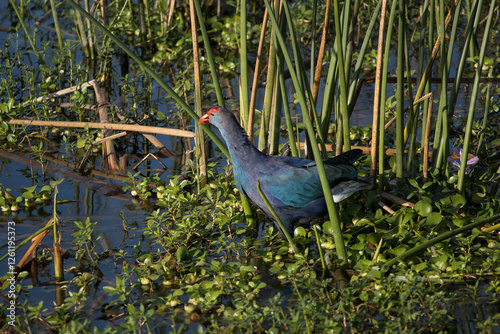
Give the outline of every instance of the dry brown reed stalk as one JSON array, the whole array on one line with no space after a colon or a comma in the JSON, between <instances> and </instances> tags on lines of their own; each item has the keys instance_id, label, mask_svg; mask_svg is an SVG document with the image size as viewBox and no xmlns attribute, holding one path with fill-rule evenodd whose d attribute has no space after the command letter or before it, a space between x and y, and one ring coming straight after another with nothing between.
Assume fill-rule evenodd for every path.
<instances>
[{"instance_id":1,"label":"dry brown reed stalk","mask_svg":"<svg viewBox=\"0 0 500 334\"><path fill-rule=\"evenodd\" d=\"M384 203L380 201L379 200L378 204L380 207L386 211L391 214L395 214L395 211L393 210L388 206Z\"/></svg>"},{"instance_id":2,"label":"dry brown reed stalk","mask_svg":"<svg viewBox=\"0 0 500 334\"><path fill-rule=\"evenodd\" d=\"M54 221L53 218L49 220L45 227L48 228L42 232L38 235L36 236L32 239L32 243L24 255L16 266L15 270L13 271L18 272L24 267L32 260L37 257L36 256L36 250L46 235L49 234L49 229L52 225Z\"/></svg>"},{"instance_id":3,"label":"dry brown reed stalk","mask_svg":"<svg viewBox=\"0 0 500 334\"><path fill-rule=\"evenodd\" d=\"M266 7L264 14L261 30L261 33L257 53L252 86L252 90L250 100L249 112L248 116L247 133L251 142L253 139L253 121L254 117L258 82L259 76L261 59L265 37L266 30L268 18L268 11Z\"/></svg>"},{"instance_id":4,"label":"dry brown reed stalk","mask_svg":"<svg viewBox=\"0 0 500 334\"><path fill-rule=\"evenodd\" d=\"M152 133L159 134L182 137L191 138L195 136L194 132L183 130L167 128L161 128L150 126L146 126L130 124L98 123L90 122L79 122L57 121L40 121L34 120L12 119L6 122L12 125L39 126L51 126L56 127L79 128L83 128L87 127L90 129L106 129L145 133Z\"/></svg>"},{"instance_id":5,"label":"dry brown reed stalk","mask_svg":"<svg viewBox=\"0 0 500 334\"><path fill-rule=\"evenodd\" d=\"M176 1L174 0L167 0L167 8L166 19L164 23L166 29L172 24L172 20L175 8L175 5Z\"/></svg>"},{"instance_id":6,"label":"dry brown reed stalk","mask_svg":"<svg viewBox=\"0 0 500 334\"><path fill-rule=\"evenodd\" d=\"M108 109L110 105L107 99L105 91L101 89L97 82L93 79L92 84L96 97L100 122L101 124L105 124L109 123L108 114ZM109 169L113 171L117 171L120 169L113 142L111 141L106 141L102 146L103 166L104 170ZM113 133L112 130L104 128L102 132L102 138L110 137Z\"/></svg>"},{"instance_id":7,"label":"dry brown reed stalk","mask_svg":"<svg viewBox=\"0 0 500 334\"><path fill-rule=\"evenodd\" d=\"M62 96L84 88L93 87L95 80L91 80L91 81L74 86L49 94L39 97L33 100L27 101L20 104L20 106L23 106L31 103L40 102Z\"/></svg>"},{"instance_id":8,"label":"dry brown reed stalk","mask_svg":"<svg viewBox=\"0 0 500 334\"><path fill-rule=\"evenodd\" d=\"M373 106L372 133L371 149L370 154L371 158L370 173L371 177L376 175L377 156L378 138L378 126L379 120L378 120L380 105L379 98L380 100L380 84L382 76L383 47L384 43L383 43L385 35L385 21L386 5L387 1L383 0L380 15L379 32L379 36L377 52L376 72L375 81L374 102Z\"/></svg>"},{"instance_id":9,"label":"dry brown reed stalk","mask_svg":"<svg viewBox=\"0 0 500 334\"><path fill-rule=\"evenodd\" d=\"M407 206L411 208L413 208L415 204L413 203L400 198L386 192L383 192L379 195L383 198L390 201L400 205L403 206Z\"/></svg>"},{"instance_id":10,"label":"dry brown reed stalk","mask_svg":"<svg viewBox=\"0 0 500 334\"><path fill-rule=\"evenodd\" d=\"M323 61L325 52L326 38L329 26L329 19L331 3L330 1L327 1L326 4L324 23L322 37L316 65L316 69L314 78L313 91L313 102L316 106L317 99L319 92L320 81L323 67ZM312 108L310 108L310 118L313 119L312 112ZM337 37L340 38L340 35ZM313 59L310 60L313 61Z\"/></svg>"},{"instance_id":11,"label":"dry brown reed stalk","mask_svg":"<svg viewBox=\"0 0 500 334\"><path fill-rule=\"evenodd\" d=\"M198 116L202 117L201 79L200 68L199 53L198 36L196 22L196 16L195 7L194 0L189 0L190 17L193 55L194 79L195 85L194 89L195 97L195 111ZM208 181L207 176L207 172L206 149L205 145L204 134L199 124L195 121L196 135L195 139L197 148L196 153L196 159L198 163L198 171L200 176L201 186L205 185Z\"/></svg>"}]
</instances>

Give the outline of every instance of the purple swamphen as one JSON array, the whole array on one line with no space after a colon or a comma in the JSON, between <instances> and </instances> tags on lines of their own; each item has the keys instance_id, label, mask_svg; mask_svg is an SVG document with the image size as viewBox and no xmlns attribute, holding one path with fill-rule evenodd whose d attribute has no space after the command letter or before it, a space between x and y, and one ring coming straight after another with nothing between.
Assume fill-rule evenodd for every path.
<instances>
[{"instance_id":1,"label":"purple swamphen","mask_svg":"<svg viewBox=\"0 0 500 334\"><path fill-rule=\"evenodd\" d=\"M294 226L306 224L315 219L323 217L327 214L327 208L315 161L303 158L284 156L269 156L258 150L250 141L246 133L232 112L222 107L214 107L198 120L198 124L212 124L218 128L228 148L233 166L233 172L236 185L240 192L270 217L272 215L258 191L256 184L258 180L262 190L290 235L293 235ZM367 187L368 183L356 179L357 170L352 164L363 154L360 149L351 150L324 162L324 166L331 188L333 199L337 203L343 200L355 192Z\"/></svg>"}]
</instances>

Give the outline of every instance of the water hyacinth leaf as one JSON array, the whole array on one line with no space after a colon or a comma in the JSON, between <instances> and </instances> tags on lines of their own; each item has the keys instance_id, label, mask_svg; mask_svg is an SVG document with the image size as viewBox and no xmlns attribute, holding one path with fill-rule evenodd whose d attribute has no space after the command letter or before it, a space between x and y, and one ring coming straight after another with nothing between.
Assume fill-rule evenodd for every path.
<instances>
[{"instance_id":1,"label":"water hyacinth leaf","mask_svg":"<svg viewBox=\"0 0 500 334\"><path fill-rule=\"evenodd\" d=\"M251 272L255 272L258 270L253 266L241 266L240 268L240 272L244 273Z\"/></svg>"},{"instance_id":2,"label":"water hyacinth leaf","mask_svg":"<svg viewBox=\"0 0 500 334\"><path fill-rule=\"evenodd\" d=\"M437 212L431 212L427 217L427 224L436 225L442 222L442 217L441 213Z\"/></svg>"},{"instance_id":3,"label":"water hyacinth leaf","mask_svg":"<svg viewBox=\"0 0 500 334\"><path fill-rule=\"evenodd\" d=\"M470 219L469 217L457 217L452 220L454 225L458 227L462 227L471 220Z\"/></svg>"},{"instance_id":4,"label":"water hyacinth leaf","mask_svg":"<svg viewBox=\"0 0 500 334\"><path fill-rule=\"evenodd\" d=\"M166 118L164 113L160 111L156 111L157 119L160 121L165 119Z\"/></svg>"},{"instance_id":5,"label":"water hyacinth leaf","mask_svg":"<svg viewBox=\"0 0 500 334\"><path fill-rule=\"evenodd\" d=\"M440 203L444 206L449 205L451 205L452 201L451 200L451 196L447 196L449 197L445 197L440 199Z\"/></svg>"},{"instance_id":6,"label":"water hyacinth leaf","mask_svg":"<svg viewBox=\"0 0 500 334\"><path fill-rule=\"evenodd\" d=\"M262 289L266 287L267 285L266 283L262 282L260 282L257 286L256 288L258 289Z\"/></svg>"},{"instance_id":7,"label":"water hyacinth leaf","mask_svg":"<svg viewBox=\"0 0 500 334\"><path fill-rule=\"evenodd\" d=\"M351 246L351 250L361 251L365 249L366 245L366 243L361 241Z\"/></svg>"},{"instance_id":8,"label":"water hyacinth leaf","mask_svg":"<svg viewBox=\"0 0 500 334\"><path fill-rule=\"evenodd\" d=\"M27 191L25 191L22 195L22 197L26 199L30 199L34 197L34 196L33 192Z\"/></svg>"},{"instance_id":9,"label":"water hyacinth leaf","mask_svg":"<svg viewBox=\"0 0 500 334\"><path fill-rule=\"evenodd\" d=\"M370 270L366 275L365 277L376 279L380 279L382 275L380 270Z\"/></svg>"},{"instance_id":10,"label":"water hyacinth leaf","mask_svg":"<svg viewBox=\"0 0 500 334\"><path fill-rule=\"evenodd\" d=\"M269 269L269 273L273 275L273 274L277 274L281 271L281 267L276 263L274 263Z\"/></svg>"},{"instance_id":11,"label":"water hyacinth leaf","mask_svg":"<svg viewBox=\"0 0 500 334\"><path fill-rule=\"evenodd\" d=\"M416 272L419 272L427 269L428 268L428 264L426 263L420 263L418 264L412 265L411 269Z\"/></svg>"},{"instance_id":12,"label":"water hyacinth leaf","mask_svg":"<svg viewBox=\"0 0 500 334\"><path fill-rule=\"evenodd\" d=\"M218 290L220 291L210 291L205 295L205 299L209 302L215 301L223 292L223 291Z\"/></svg>"},{"instance_id":13,"label":"water hyacinth leaf","mask_svg":"<svg viewBox=\"0 0 500 334\"><path fill-rule=\"evenodd\" d=\"M334 230L333 223L330 221L325 221L322 228L325 234L329 235L333 235L334 234Z\"/></svg>"},{"instance_id":14,"label":"water hyacinth leaf","mask_svg":"<svg viewBox=\"0 0 500 334\"><path fill-rule=\"evenodd\" d=\"M354 264L354 269L356 270L365 271L372 266L371 260L365 259L359 259L355 265ZM360 275L358 276L353 276L352 278L352 282L360 278L362 276Z\"/></svg>"},{"instance_id":15,"label":"water hyacinth leaf","mask_svg":"<svg viewBox=\"0 0 500 334\"><path fill-rule=\"evenodd\" d=\"M482 235L482 233L479 229L475 228L471 231L472 240L476 238L478 235Z\"/></svg>"},{"instance_id":16,"label":"water hyacinth leaf","mask_svg":"<svg viewBox=\"0 0 500 334\"><path fill-rule=\"evenodd\" d=\"M302 226L297 226L299 227L295 228L294 233L295 236L299 236L306 237L306 233L307 234L305 230Z\"/></svg>"},{"instance_id":17,"label":"water hyacinth leaf","mask_svg":"<svg viewBox=\"0 0 500 334\"><path fill-rule=\"evenodd\" d=\"M113 286L105 286L104 285L103 290L106 292L110 295L112 296L113 295L120 293L120 290L116 288Z\"/></svg>"},{"instance_id":18,"label":"water hyacinth leaf","mask_svg":"<svg viewBox=\"0 0 500 334\"><path fill-rule=\"evenodd\" d=\"M397 256L401 255L405 253L407 249L407 247L401 245L397 247L390 250L388 251L391 253Z\"/></svg>"},{"instance_id":19,"label":"water hyacinth leaf","mask_svg":"<svg viewBox=\"0 0 500 334\"><path fill-rule=\"evenodd\" d=\"M417 181L414 179L410 179L409 182L412 186L418 189L420 188Z\"/></svg>"},{"instance_id":20,"label":"water hyacinth leaf","mask_svg":"<svg viewBox=\"0 0 500 334\"><path fill-rule=\"evenodd\" d=\"M466 200L464 196L460 194L456 194L452 196L451 195L451 199L453 207L457 209L461 208L466 204Z\"/></svg>"},{"instance_id":21,"label":"water hyacinth leaf","mask_svg":"<svg viewBox=\"0 0 500 334\"><path fill-rule=\"evenodd\" d=\"M85 142L86 142L85 138L79 138L76 143L76 147L78 148L82 148L85 147Z\"/></svg>"},{"instance_id":22,"label":"water hyacinth leaf","mask_svg":"<svg viewBox=\"0 0 500 334\"><path fill-rule=\"evenodd\" d=\"M369 233L366 238L366 241L374 245L376 245L378 244L380 240L380 236L379 233Z\"/></svg>"},{"instance_id":23,"label":"water hyacinth leaf","mask_svg":"<svg viewBox=\"0 0 500 334\"><path fill-rule=\"evenodd\" d=\"M414 213L410 211L408 211L403 213L401 222L404 226L405 225L411 220L414 218Z\"/></svg>"},{"instance_id":24,"label":"water hyacinth leaf","mask_svg":"<svg viewBox=\"0 0 500 334\"><path fill-rule=\"evenodd\" d=\"M200 284L203 289L211 289L213 287L214 283L213 281L202 281L204 282L200 282L202 283Z\"/></svg>"},{"instance_id":25,"label":"water hyacinth leaf","mask_svg":"<svg viewBox=\"0 0 500 334\"><path fill-rule=\"evenodd\" d=\"M428 182L426 182L422 187L422 189L426 189L434 184L434 182L430 181Z\"/></svg>"},{"instance_id":26,"label":"water hyacinth leaf","mask_svg":"<svg viewBox=\"0 0 500 334\"><path fill-rule=\"evenodd\" d=\"M176 256L178 262L187 261L189 258L189 252L186 246L181 246L177 249Z\"/></svg>"},{"instance_id":27,"label":"water hyacinth leaf","mask_svg":"<svg viewBox=\"0 0 500 334\"><path fill-rule=\"evenodd\" d=\"M49 185L45 185L41 188L40 192L42 192L51 191L52 189Z\"/></svg>"},{"instance_id":28,"label":"water hyacinth leaf","mask_svg":"<svg viewBox=\"0 0 500 334\"><path fill-rule=\"evenodd\" d=\"M378 204L379 200L377 192L374 190L369 190L365 195L365 203L367 207L378 207Z\"/></svg>"},{"instance_id":29,"label":"water hyacinth leaf","mask_svg":"<svg viewBox=\"0 0 500 334\"><path fill-rule=\"evenodd\" d=\"M444 254L437 257L433 257L431 258L431 262L437 266L440 270L445 270L447 266L448 255Z\"/></svg>"},{"instance_id":30,"label":"water hyacinth leaf","mask_svg":"<svg viewBox=\"0 0 500 334\"><path fill-rule=\"evenodd\" d=\"M375 226L375 224L372 220L365 218L363 218L359 220L354 224L357 226Z\"/></svg>"},{"instance_id":31,"label":"water hyacinth leaf","mask_svg":"<svg viewBox=\"0 0 500 334\"><path fill-rule=\"evenodd\" d=\"M151 264L152 262L152 257L151 253L143 253L137 260L140 262L142 262L146 264Z\"/></svg>"},{"instance_id":32,"label":"water hyacinth leaf","mask_svg":"<svg viewBox=\"0 0 500 334\"><path fill-rule=\"evenodd\" d=\"M432 213L432 206L429 202L422 200L415 204L414 209L417 213L419 215L423 217L426 217Z\"/></svg>"}]
</instances>

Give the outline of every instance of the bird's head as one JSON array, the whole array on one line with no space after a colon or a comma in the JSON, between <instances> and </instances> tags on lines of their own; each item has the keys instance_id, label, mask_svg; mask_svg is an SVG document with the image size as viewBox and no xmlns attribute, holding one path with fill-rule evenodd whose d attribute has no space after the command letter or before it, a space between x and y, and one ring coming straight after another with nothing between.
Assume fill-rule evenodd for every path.
<instances>
[{"instance_id":1,"label":"bird's head","mask_svg":"<svg viewBox=\"0 0 500 334\"><path fill-rule=\"evenodd\" d=\"M211 122L210 118L216 115L221 107L219 106L211 108L205 115L204 115L199 119L198 124L210 124Z\"/></svg>"}]
</instances>

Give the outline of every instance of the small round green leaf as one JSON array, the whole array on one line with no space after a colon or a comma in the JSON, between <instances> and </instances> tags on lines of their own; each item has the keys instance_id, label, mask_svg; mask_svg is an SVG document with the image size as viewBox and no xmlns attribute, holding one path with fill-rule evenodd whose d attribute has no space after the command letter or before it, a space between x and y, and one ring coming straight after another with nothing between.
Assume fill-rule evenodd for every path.
<instances>
[{"instance_id":1,"label":"small round green leaf","mask_svg":"<svg viewBox=\"0 0 500 334\"><path fill-rule=\"evenodd\" d=\"M423 217L427 217L428 215L432 213L432 205L429 203L425 201L420 201L415 204L414 209L417 213L419 215Z\"/></svg>"}]
</instances>

